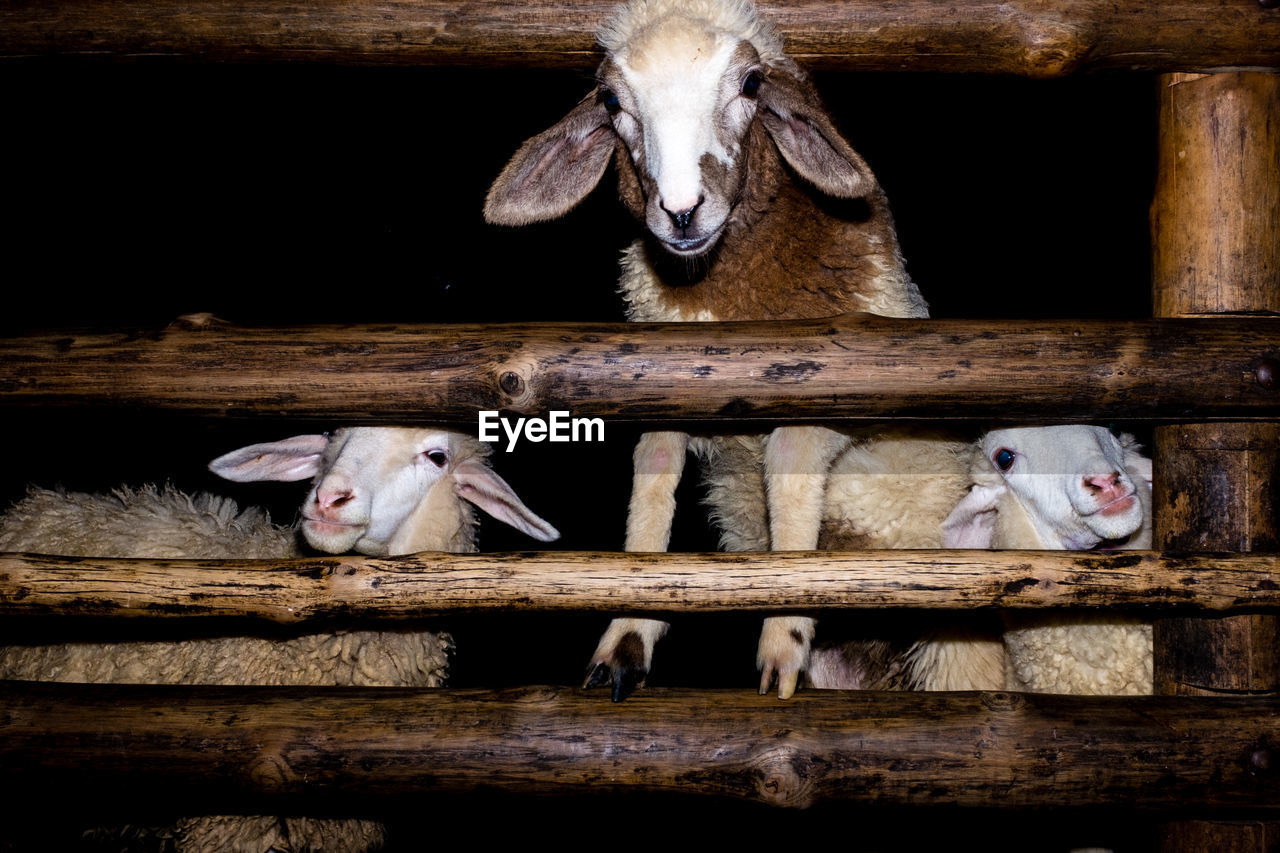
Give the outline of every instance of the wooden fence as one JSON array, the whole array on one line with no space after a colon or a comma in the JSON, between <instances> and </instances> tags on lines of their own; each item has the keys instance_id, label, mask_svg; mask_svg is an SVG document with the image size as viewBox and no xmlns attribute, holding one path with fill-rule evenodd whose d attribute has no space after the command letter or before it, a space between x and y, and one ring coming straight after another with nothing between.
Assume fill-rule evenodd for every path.
<instances>
[{"instance_id":1,"label":"wooden fence","mask_svg":"<svg viewBox=\"0 0 1280 853\"><path fill-rule=\"evenodd\" d=\"M1129 699L973 694L803 694L784 704L733 691L652 691L651 701L611 705L573 690L535 688L501 691L322 691L15 685L0 695L0 767L27 786L79 788L98 782L287 796L303 790L408 793L496 786L519 792L608 788L696 792L801 806L833 799L892 804L1109 805L1151 808L1168 818L1189 801L1210 816L1246 816L1255 822L1177 825L1164 836L1165 849L1275 849L1278 796L1272 751L1280 739L1276 479L1280 390L1280 76L1280 12L1256 1L959 3L945 16L930 3L765 3L799 58L825 68L1002 73L1041 77L1112 68L1161 71L1159 171L1152 210L1154 319L1141 321L900 321L872 318L703 326L320 327L277 330L176 326L144 336L99 330L22 335L0 342L0 406L164 409L202 415L288 415L389 423L424 411L461 421L482 407L534 413L557 407L645 423L949 417L1025 421L1118 419L1154 425L1156 551L1111 556L1029 553L416 556L390 560L327 558L272 565L73 560L14 555L0 558L0 613L105 617L234 615L283 622L460 611L551 609L623 612L830 607L983 607L1142 606L1156 608L1156 697ZM589 65L592 31L609 4L403 3L233 4L146 0L119 2L24 0L0 8L0 57L168 57L188 60L530 66ZM361 733L327 735L334 720L365 720Z\"/></svg>"}]
</instances>

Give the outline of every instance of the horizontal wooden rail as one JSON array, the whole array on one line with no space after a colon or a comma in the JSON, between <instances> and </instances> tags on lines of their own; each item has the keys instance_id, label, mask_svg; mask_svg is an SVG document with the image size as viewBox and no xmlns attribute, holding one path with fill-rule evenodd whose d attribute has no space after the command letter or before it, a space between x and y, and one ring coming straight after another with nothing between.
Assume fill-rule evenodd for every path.
<instances>
[{"instance_id":1,"label":"horizontal wooden rail","mask_svg":"<svg viewBox=\"0 0 1280 853\"><path fill-rule=\"evenodd\" d=\"M0 6L0 57L47 56L182 57L204 61L265 61L419 65L448 64L580 67L598 62L593 32L615 3L611 0L548 0L456 3L449 0L316 0L302 5L269 0L10 0ZM1135 0L1102 4L1087 0L965 0L949 3L943 15L932 0L841 0L767 0L760 4L783 32L790 53L813 67L886 71L909 70L1059 76L1080 69L1199 70L1229 67L1280 67L1280 13L1253 0Z\"/></svg>"},{"instance_id":2,"label":"horizontal wooden rail","mask_svg":"<svg viewBox=\"0 0 1280 853\"><path fill-rule=\"evenodd\" d=\"M595 693L551 687L486 690L212 688L13 683L0 692L0 770L15 793L56 789L65 802L121 788L142 799L150 792L192 794L187 803L241 795L261 809L265 798L305 795L309 804L340 796L347 809L357 799L481 789L540 794L618 791L705 794L800 807L828 801L915 805L1032 806L1119 805L1158 808L1280 807L1280 784L1271 750L1280 740L1280 700L1273 698L1072 697L987 693L875 693L804 691L785 703L747 691L647 690L618 705Z\"/></svg>"},{"instance_id":3,"label":"horizontal wooden rail","mask_svg":"<svg viewBox=\"0 0 1280 853\"><path fill-rule=\"evenodd\" d=\"M475 428L478 410L492 409L544 417L557 410L615 420L909 418L936 420L970 418L1031 422L1127 419L1157 422L1270 419L1280 416L1280 322L1270 319L1222 319L1041 321L903 320L849 314L838 318L753 323L322 326L291 328L172 327L150 332L57 332L0 338L0 406L112 406L213 416L282 414L347 421L454 421Z\"/></svg>"},{"instance_id":4,"label":"horizontal wooden rail","mask_svg":"<svg viewBox=\"0 0 1280 853\"><path fill-rule=\"evenodd\" d=\"M332 557L257 563L72 558L0 554L0 615L187 618L236 616L285 623L342 618L407 619L448 612L515 611L695 612L752 609L775 611L831 607L939 609L1105 607L1223 611L1280 607L1280 554L1163 555L1155 552L901 551L781 552L758 554L650 554L549 552L537 554L421 554L396 558Z\"/></svg>"}]
</instances>

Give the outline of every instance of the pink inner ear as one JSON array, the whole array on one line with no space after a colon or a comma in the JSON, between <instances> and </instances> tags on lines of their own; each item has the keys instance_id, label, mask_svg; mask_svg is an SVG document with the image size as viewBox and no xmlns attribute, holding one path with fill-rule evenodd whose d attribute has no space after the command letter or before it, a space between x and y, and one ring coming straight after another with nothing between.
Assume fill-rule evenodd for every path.
<instances>
[{"instance_id":1,"label":"pink inner ear","mask_svg":"<svg viewBox=\"0 0 1280 853\"><path fill-rule=\"evenodd\" d=\"M301 435L275 442L253 445L233 451L212 461L209 465L209 469L223 478L237 482L278 481L291 482L312 477L319 471L322 455L329 441L325 435Z\"/></svg>"},{"instance_id":2,"label":"pink inner ear","mask_svg":"<svg viewBox=\"0 0 1280 853\"><path fill-rule=\"evenodd\" d=\"M942 545L946 548L968 549L990 548L996 515L994 510L969 516L966 521L949 526L944 525Z\"/></svg>"},{"instance_id":3,"label":"pink inner ear","mask_svg":"<svg viewBox=\"0 0 1280 853\"><path fill-rule=\"evenodd\" d=\"M1000 487L975 485L957 505L942 524L942 545L947 548L990 548L997 514L997 503L1004 489Z\"/></svg>"},{"instance_id":4,"label":"pink inner ear","mask_svg":"<svg viewBox=\"0 0 1280 853\"><path fill-rule=\"evenodd\" d=\"M470 458L458 464L453 472L457 494L483 510L491 516L541 541L551 541L560 537L557 530L526 507L508 484L488 466Z\"/></svg>"},{"instance_id":5,"label":"pink inner ear","mask_svg":"<svg viewBox=\"0 0 1280 853\"><path fill-rule=\"evenodd\" d=\"M611 159L614 143L612 126L604 109L592 95L587 97L555 126L526 141L491 186L485 202L484 213L486 220L495 224L517 226L557 218L575 207L600 181Z\"/></svg>"}]
</instances>

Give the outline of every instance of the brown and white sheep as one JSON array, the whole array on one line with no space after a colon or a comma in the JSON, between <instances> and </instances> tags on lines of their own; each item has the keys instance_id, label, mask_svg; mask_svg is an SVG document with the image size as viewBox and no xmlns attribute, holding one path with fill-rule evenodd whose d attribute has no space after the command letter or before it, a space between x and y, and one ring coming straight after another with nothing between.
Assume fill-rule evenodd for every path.
<instances>
[{"instance_id":1,"label":"brown and white sheep","mask_svg":"<svg viewBox=\"0 0 1280 853\"><path fill-rule=\"evenodd\" d=\"M216 458L209 467L223 478L240 481L315 479L301 510L303 538L319 552L395 555L421 551L476 552L474 506L544 542L559 537L556 530L529 510L487 463L490 448L466 434L438 429L361 427L249 446ZM95 683L150 683L239 685L440 686L446 678L453 639L445 632L416 629L336 631L284 637L223 636L174 641L87 642L0 647L0 678ZM0 549L76 556L225 559L300 557L296 529L274 525L262 510L240 509L225 497L146 487L100 495L35 489L0 518ZM385 828L371 820L259 816L201 816L182 819L172 826L97 830L98 837L115 832L161 839L182 851L374 850L383 845Z\"/></svg>"},{"instance_id":2,"label":"brown and white sheep","mask_svg":"<svg viewBox=\"0 0 1280 853\"><path fill-rule=\"evenodd\" d=\"M715 321L808 318L858 311L896 317L926 317L928 308L905 270L886 197L868 166L837 131L806 74L784 51L780 37L749 1L738 0L633 0L616 11L597 32L606 54L596 73L596 86L565 118L521 147L491 186L483 212L492 224L519 225L555 218L575 207L599 183L612 158L623 203L646 230L623 254L620 286L631 321ZM774 550L809 549L816 547L826 469L850 441L846 434L822 428L786 426L763 438L765 497ZM666 551L686 452L714 457L720 440L663 430L644 434L636 447L625 547L628 551ZM615 620L601 639L588 670L587 686L612 681L615 701L629 693L648 673L654 644L668 626L651 620ZM762 640L763 690L777 672L780 695L789 695L806 660L812 619L768 619Z\"/></svg>"}]
</instances>

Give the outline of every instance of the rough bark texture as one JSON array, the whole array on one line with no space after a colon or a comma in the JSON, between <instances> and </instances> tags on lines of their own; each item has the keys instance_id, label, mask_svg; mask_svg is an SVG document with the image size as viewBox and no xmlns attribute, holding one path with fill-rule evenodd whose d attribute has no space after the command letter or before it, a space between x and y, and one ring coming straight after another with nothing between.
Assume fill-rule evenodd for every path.
<instances>
[{"instance_id":1,"label":"rough bark texture","mask_svg":"<svg viewBox=\"0 0 1280 853\"><path fill-rule=\"evenodd\" d=\"M1161 136L1157 191L1152 210L1155 311L1159 316L1276 314L1280 304L1280 81L1274 75L1227 74L1210 76L1172 75L1160 79ZM1155 435L1156 470L1154 516L1157 546L1174 549L1274 550L1279 539L1274 496L1280 428L1275 424L1197 424L1157 428ZM1235 694L1275 696L1280 685L1280 621L1273 613L1216 618L1168 620L1155 622L1155 685L1157 693L1196 696ZM1162 833L1163 849L1264 850L1274 843L1275 825L1171 824Z\"/></svg>"},{"instance_id":2,"label":"rough bark texture","mask_svg":"<svg viewBox=\"0 0 1280 853\"><path fill-rule=\"evenodd\" d=\"M1280 700L1270 698L1085 697L988 693L801 692L786 703L748 691L648 690L616 705L582 690L542 687L497 690L172 688L14 683L0 695L0 764L12 795L47 796L52 787L65 804L125 791L137 802L158 794L199 796L205 804L250 799L256 804L304 795L309 803L356 801L484 789L517 793L656 792L713 795L798 808L832 800L872 804L1030 807L1108 805L1160 808L1215 808L1280 801L1280 789L1266 745L1280 742Z\"/></svg>"},{"instance_id":3,"label":"rough bark texture","mask_svg":"<svg viewBox=\"0 0 1280 853\"><path fill-rule=\"evenodd\" d=\"M177 0L16 0L0 6L0 57L35 56L177 57L202 61L302 61L357 64L448 64L586 67L598 62L593 32L614 5L613 0L560 0L532 3L501 0L458 4L447 0L321 0L298 6L271 0L232 3ZM785 36L789 54L812 67L888 71L906 70L996 73L1050 78L1083 69L1189 70L1280 65L1280 14L1251 0L1130 0L1118 5L1079 0L962 0L948 4L943 15L931 0L885 3L874 0L790 0L760 4Z\"/></svg>"},{"instance_id":4,"label":"rough bark texture","mask_svg":"<svg viewBox=\"0 0 1280 853\"><path fill-rule=\"evenodd\" d=\"M0 616L179 619L237 617L287 624L355 618L410 619L439 613L532 610L624 612L699 612L743 609L780 610L843 606L858 608L998 608L1104 607L1226 611L1280 605L1280 555L1170 555L1135 551L1110 554L1079 552L870 551L845 553L684 554L568 553L489 555L422 554L398 558L334 557L256 563L68 558L0 554Z\"/></svg>"},{"instance_id":5,"label":"rough bark texture","mask_svg":"<svg viewBox=\"0 0 1280 853\"><path fill-rule=\"evenodd\" d=\"M415 422L425 416L475 426L477 409L501 410L546 418L552 410L612 420L860 418L989 418L1012 422L1182 421L1185 417L1254 420L1280 416L1280 325L1267 320L1037 321L913 320L849 315L815 320L740 323L333 326L253 329L179 323L162 330L109 332L84 330L17 336L0 340L0 406L130 408L208 416L285 414L345 421Z\"/></svg>"},{"instance_id":6,"label":"rough bark texture","mask_svg":"<svg viewBox=\"0 0 1280 853\"><path fill-rule=\"evenodd\" d=\"M1280 458L1280 424L1198 424L1158 428L1156 435L1157 472L1154 511L1157 538L1164 547L1171 550L1276 551L1280 542L1273 488ZM1268 613L1235 617L1160 621L1156 623L1156 692L1178 695L1212 695L1218 693L1275 693L1280 686L1280 647L1277 643L1277 617Z\"/></svg>"},{"instance_id":7,"label":"rough bark texture","mask_svg":"<svg viewBox=\"0 0 1280 853\"><path fill-rule=\"evenodd\" d=\"M1174 317L1280 313L1280 105L1280 74L1225 73L1209 75L1172 74L1160 78L1158 181L1152 211L1156 317Z\"/></svg>"}]
</instances>

